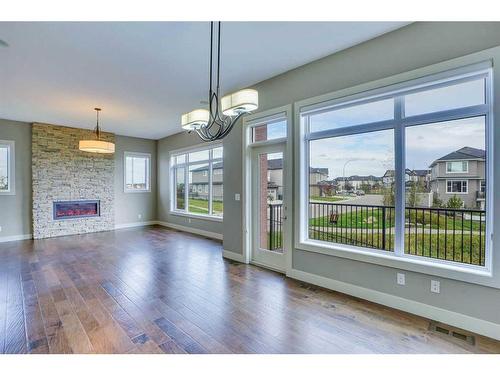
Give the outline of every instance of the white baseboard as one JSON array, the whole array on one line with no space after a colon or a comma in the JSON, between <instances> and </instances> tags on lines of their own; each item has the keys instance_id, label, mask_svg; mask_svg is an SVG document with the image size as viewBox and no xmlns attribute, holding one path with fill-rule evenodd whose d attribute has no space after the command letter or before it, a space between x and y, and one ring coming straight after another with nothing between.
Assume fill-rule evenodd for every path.
<instances>
[{"instance_id":1,"label":"white baseboard","mask_svg":"<svg viewBox=\"0 0 500 375\"><path fill-rule=\"evenodd\" d=\"M199 229L191 227L175 224L161 221L157 221L156 224L163 226L181 231L187 232L215 239L222 240L223 240L223 235L219 233L212 232Z\"/></svg>"},{"instance_id":2,"label":"white baseboard","mask_svg":"<svg viewBox=\"0 0 500 375\"><path fill-rule=\"evenodd\" d=\"M137 227L153 225L158 224L158 222L156 221L145 221L143 222L137 222L120 224L116 224L115 226L115 230L117 229L121 229Z\"/></svg>"},{"instance_id":3,"label":"white baseboard","mask_svg":"<svg viewBox=\"0 0 500 375\"><path fill-rule=\"evenodd\" d=\"M7 242L25 240L32 239L32 234L23 234L25 235L20 235L10 236L0 237L0 243Z\"/></svg>"},{"instance_id":4,"label":"white baseboard","mask_svg":"<svg viewBox=\"0 0 500 375\"><path fill-rule=\"evenodd\" d=\"M328 278L308 273L300 270L292 269L287 274L289 277L343 293L387 306L443 323L488 337L498 340L500 340L500 325L495 323L483 320L466 315L400 297Z\"/></svg>"},{"instance_id":5,"label":"white baseboard","mask_svg":"<svg viewBox=\"0 0 500 375\"><path fill-rule=\"evenodd\" d=\"M244 255L234 252L226 250L223 250L222 254L223 258L225 258L242 263L246 263Z\"/></svg>"}]
</instances>

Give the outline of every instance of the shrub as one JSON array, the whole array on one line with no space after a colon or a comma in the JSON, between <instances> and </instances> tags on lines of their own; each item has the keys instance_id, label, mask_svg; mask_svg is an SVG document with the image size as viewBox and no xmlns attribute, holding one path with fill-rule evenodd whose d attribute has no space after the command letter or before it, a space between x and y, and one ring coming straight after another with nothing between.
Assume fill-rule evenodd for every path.
<instances>
[{"instance_id":1,"label":"shrub","mask_svg":"<svg viewBox=\"0 0 500 375\"><path fill-rule=\"evenodd\" d=\"M463 207L464 203L461 198L460 198L455 195L449 199L447 203L447 208L454 209L458 209Z\"/></svg>"}]
</instances>

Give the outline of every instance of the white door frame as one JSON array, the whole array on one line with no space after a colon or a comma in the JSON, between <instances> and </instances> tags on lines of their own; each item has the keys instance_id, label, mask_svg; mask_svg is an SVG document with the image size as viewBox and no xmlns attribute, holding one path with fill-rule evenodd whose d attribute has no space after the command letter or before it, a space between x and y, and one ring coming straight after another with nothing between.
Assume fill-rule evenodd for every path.
<instances>
[{"instance_id":1,"label":"white door frame","mask_svg":"<svg viewBox=\"0 0 500 375\"><path fill-rule=\"evenodd\" d=\"M293 144L292 139L293 119L292 104L280 107L245 116L243 119L242 159L242 169L243 185L242 198L243 232L243 256L245 263L250 263L251 259L253 242L252 209L253 205L252 200L252 160L253 148L266 145L281 144L285 145L284 157L287 161L284 173L284 184L285 188L283 205L286 209L284 214L287 218L283 224L283 248L285 260L285 268L284 273L289 274L292 268L293 220L293 208L292 204L293 200ZM287 137L263 142L251 143L251 131L253 127L276 119L283 119L287 121Z\"/></svg>"}]
</instances>

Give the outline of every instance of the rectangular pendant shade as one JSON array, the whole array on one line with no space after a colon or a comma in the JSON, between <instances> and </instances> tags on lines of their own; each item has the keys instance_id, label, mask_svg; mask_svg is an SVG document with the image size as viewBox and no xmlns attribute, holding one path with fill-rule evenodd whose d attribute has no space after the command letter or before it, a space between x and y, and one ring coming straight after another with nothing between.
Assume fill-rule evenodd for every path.
<instances>
[{"instance_id":1,"label":"rectangular pendant shade","mask_svg":"<svg viewBox=\"0 0 500 375\"><path fill-rule=\"evenodd\" d=\"M182 115L181 121L181 125L183 129L188 130L194 130L199 128L204 125L208 124L210 114L208 110L202 109L197 109Z\"/></svg>"},{"instance_id":2,"label":"rectangular pendant shade","mask_svg":"<svg viewBox=\"0 0 500 375\"><path fill-rule=\"evenodd\" d=\"M221 108L224 115L229 116L235 116L241 113L249 112L258 109L258 91L251 89L244 89L228 95L223 97L221 101Z\"/></svg>"},{"instance_id":3,"label":"rectangular pendant shade","mask_svg":"<svg viewBox=\"0 0 500 375\"><path fill-rule=\"evenodd\" d=\"M104 153L109 154L115 152L115 145L114 143L98 140L79 140L79 150L86 152L95 153Z\"/></svg>"}]
</instances>

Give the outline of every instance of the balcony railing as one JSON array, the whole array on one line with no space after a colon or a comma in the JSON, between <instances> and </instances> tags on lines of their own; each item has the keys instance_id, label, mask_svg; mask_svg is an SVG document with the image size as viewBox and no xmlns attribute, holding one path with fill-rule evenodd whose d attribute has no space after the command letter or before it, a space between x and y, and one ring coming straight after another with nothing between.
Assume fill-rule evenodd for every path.
<instances>
[{"instance_id":1,"label":"balcony railing","mask_svg":"<svg viewBox=\"0 0 500 375\"><path fill-rule=\"evenodd\" d=\"M485 245L486 213L482 210L410 207L405 208L405 253L413 255L483 266L485 262ZM322 241L345 244L376 249L390 252L394 251L395 229L395 209L391 206L343 204L339 203L309 202L309 238Z\"/></svg>"},{"instance_id":2,"label":"balcony railing","mask_svg":"<svg viewBox=\"0 0 500 375\"><path fill-rule=\"evenodd\" d=\"M405 207L405 254L475 265L484 266L485 262L485 255L486 211L479 210L412 207ZM309 202L309 239L358 246L390 252L394 252L395 230L395 210L394 206L368 205L362 205L322 202ZM282 204L268 204L268 214L269 250L275 250L282 249Z\"/></svg>"},{"instance_id":3,"label":"balcony railing","mask_svg":"<svg viewBox=\"0 0 500 375\"><path fill-rule=\"evenodd\" d=\"M283 210L282 209L282 204L268 204L268 249L273 251L278 250L282 250L283 246L282 241L283 222L282 217Z\"/></svg>"}]
</instances>

